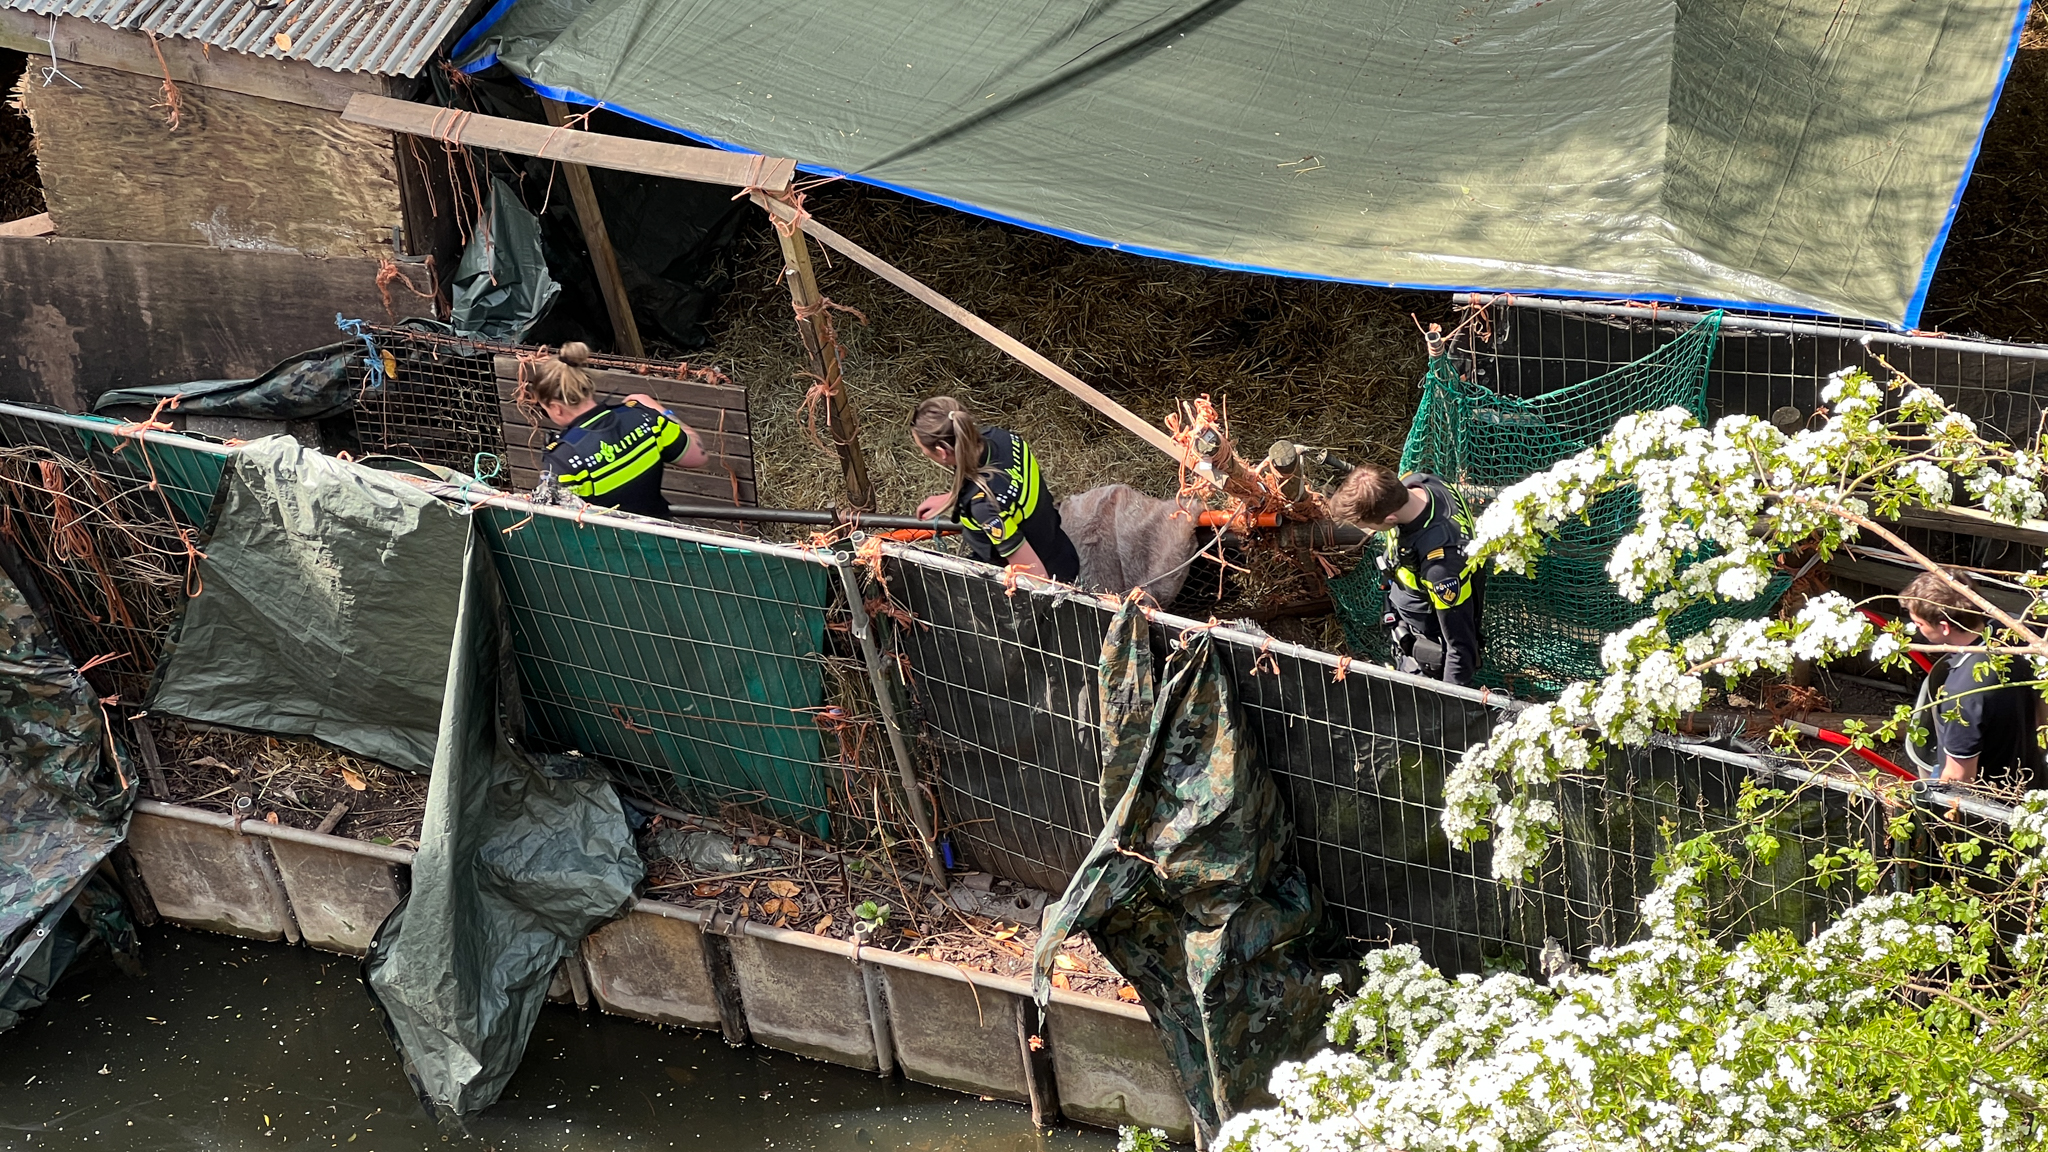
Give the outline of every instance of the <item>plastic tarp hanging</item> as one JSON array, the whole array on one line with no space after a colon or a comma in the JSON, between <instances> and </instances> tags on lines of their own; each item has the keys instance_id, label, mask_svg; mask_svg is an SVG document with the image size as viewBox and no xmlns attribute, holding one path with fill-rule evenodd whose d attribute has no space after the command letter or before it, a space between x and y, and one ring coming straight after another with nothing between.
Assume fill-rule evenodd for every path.
<instances>
[{"instance_id":1,"label":"plastic tarp hanging","mask_svg":"<svg viewBox=\"0 0 2048 1152\"><path fill-rule=\"evenodd\" d=\"M30 594L14 581L12 563L0 575L0 736L0 886L0 1031L13 1026L21 1011L37 1006L91 930L119 941L133 935L116 897L95 881L95 868L124 839L136 787L118 763L97 695L38 614Z\"/></svg>"},{"instance_id":2,"label":"plastic tarp hanging","mask_svg":"<svg viewBox=\"0 0 2048 1152\"><path fill-rule=\"evenodd\" d=\"M249 444L236 456L221 513L199 567L204 591L190 602L159 673L151 708L190 719L248 730L316 739L397 767L425 772L434 761L470 520L414 484L306 449L288 436L273 436Z\"/></svg>"},{"instance_id":3,"label":"plastic tarp hanging","mask_svg":"<svg viewBox=\"0 0 2048 1152\"><path fill-rule=\"evenodd\" d=\"M1212 1139L1222 1121L1261 1100L1274 1063L1303 1056L1319 1036L1328 1004L1306 948L1322 914L1322 900L1291 856L1292 831L1279 791L1241 727L1231 675L1206 635L1197 634L1176 649L1156 679L1149 622L1134 602L1127 602L1110 625L1100 667L1103 830L1062 897L1047 909L1035 959L1035 992L1040 1005L1048 1000L1055 957L1068 934L1085 929L1116 970L1133 983L1161 1033L1202 1136Z\"/></svg>"},{"instance_id":4,"label":"plastic tarp hanging","mask_svg":"<svg viewBox=\"0 0 2048 1152\"><path fill-rule=\"evenodd\" d=\"M455 46L467 68L501 63L547 94L629 112L706 142L770 155L1089 243L1220 267L1377 284L1743 303L1912 324L2018 39L2027 0L1874 0L1846 10L1831 0L1642 0L1464 5L1408 0L1153 0L951 5L940 15L922 0L799 6L759 0L515 0Z\"/></svg>"},{"instance_id":5,"label":"plastic tarp hanging","mask_svg":"<svg viewBox=\"0 0 2048 1152\"><path fill-rule=\"evenodd\" d=\"M485 545L472 539L465 560L455 645L419 852L413 862L411 891L377 931L364 966L367 984L404 1056L408 1075L430 1110L459 1117L493 1104L518 1065L555 968L590 930L628 910L644 870L616 792L587 759L532 754L506 735L523 731L516 671L501 589Z\"/></svg>"},{"instance_id":6,"label":"plastic tarp hanging","mask_svg":"<svg viewBox=\"0 0 2048 1152\"><path fill-rule=\"evenodd\" d=\"M361 344L346 340L310 350L281 363L254 379L210 380L110 390L93 401L96 413L131 404L150 408L166 398L177 397L176 411L188 415L210 415L276 420L319 420L339 415L353 408L356 390L347 379L349 366L361 356Z\"/></svg>"},{"instance_id":7,"label":"plastic tarp hanging","mask_svg":"<svg viewBox=\"0 0 2048 1152\"><path fill-rule=\"evenodd\" d=\"M495 567L472 519L401 478L304 449L288 437L269 437L241 450L202 570L206 586L189 606L152 707L260 732L313 737L400 766L431 770L426 816L408 897L377 932L365 973L423 1099L434 1109L467 1115L491 1104L515 1069L555 966L596 924L624 912L644 872L617 795L589 759L530 755L509 734L524 732L510 630Z\"/></svg>"},{"instance_id":8,"label":"plastic tarp hanging","mask_svg":"<svg viewBox=\"0 0 2048 1152\"><path fill-rule=\"evenodd\" d=\"M537 219L502 180L493 177L487 204L479 215L474 234L462 253L453 281L450 324L459 334L502 343L515 343L546 314L561 289L548 270Z\"/></svg>"}]
</instances>

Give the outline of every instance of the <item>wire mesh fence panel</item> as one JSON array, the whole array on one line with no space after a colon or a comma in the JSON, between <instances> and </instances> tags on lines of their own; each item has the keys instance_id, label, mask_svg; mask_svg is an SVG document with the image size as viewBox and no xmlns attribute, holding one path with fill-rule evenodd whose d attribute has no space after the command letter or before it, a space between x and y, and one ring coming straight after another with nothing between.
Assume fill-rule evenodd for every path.
<instances>
[{"instance_id":1,"label":"wire mesh fence panel","mask_svg":"<svg viewBox=\"0 0 2048 1152\"><path fill-rule=\"evenodd\" d=\"M1101 826L1096 672L1108 616L1091 600L1007 591L999 580L892 556L885 561L886 589L916 622L895 632L908 663L911 698L928 755L938 762L937 784L942 823L975 866L1029 886L1059 891L1082 860Z\"/></svg>"},{"instance_id":2,"label":"wire mesh fence panel","mask_svg":"<svg viewBox=\"0 0 2048 1152\"><path fill-rule=\"evenodd\" d=\"M745 805L826 839L832 836L828 762L818 720L826 701L824 654L832 570L823 564L745 547L715 545L603 523L589 523L486 506L498 569L506 589L530 726L541 745L603 757L646 795L711 815L730 805Z\"/></svg>"},{"instance_id":3,"label":"wire mesh fence panel","mask_svg":"<svg viewBox=\"0 0 2048 1152\"><path fill-rule=\"evenodd\" d=\"M1601 775L1563 780L1551 792L1563 826L1537 874L1514 886L1494 880L1489 846L1457 847L1441 829L1445 775L1515 704L1225 628L1210 631L1230 669L1240 707L1239 725L1290 803L1295 858L1324 895L1329 929L1352 951L1413 942L1431 962L1455 971L1532 970L1547 943L1576 955L1633 938L1639 901L1656 883L1655 862L1674 837L1728 831L1741 823L1745 780L1792 794L1764 812L1781 849L1719 892L1718 924L1734 935L1775 926L1806 936L1855 895L1847 886L1818 887L1807 867L1818 854L1843 847L1880 847L1885 810L1851 787L1806 786L1763 761L1693 747L1667 746L1615 752ZM893 548L885 566L890 592L916 622L897 631L949 832L973 864L1020 883L1061 891L1102 826L1095 699L1100 646L1112 609L1098 597L1007 588L999 575L948 556ZM1161 652L1196 622L1156 613L1152 639Z\"/></svg>"},{"instance_id":4,"label":"wire mesh fence panel","mask_svg":"<svg viewBox=\"0 0 2048 1152\"><path fill-rule=\"evenodd\" d=\"M137 704L146 697L154 668L195 580L197 532L207 521L229 459L229 450L199 441L153 433L146 437L116 432L122 422L0 406L0 534L27 565L54 617L58 632L77 662L108 658L90 673L100 691Z\"/></svg>"},{"instance_id":5,"label":"wire mesh fence panel","mask_svg":"<svg viewBox=\"0 0 2048 1152\"><path fill-rule=\"evenodd\" d=\"M350 381L356 388L354 419L357 441L365 452L389 454L473 473L490 471L488 461L480 468L479 457L504 457L506 445L494 365L495 346L403 329L365 326L366 355L350 368Z\"/></svg>"}]
</instances>

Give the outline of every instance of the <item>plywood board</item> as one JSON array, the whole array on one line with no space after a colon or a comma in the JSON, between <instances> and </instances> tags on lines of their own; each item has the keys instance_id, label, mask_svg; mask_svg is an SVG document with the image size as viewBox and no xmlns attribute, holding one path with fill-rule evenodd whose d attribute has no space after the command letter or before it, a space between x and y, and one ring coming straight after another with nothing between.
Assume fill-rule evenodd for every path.
<instances>
[{"instance_id":1,"label":"plywood board","mask_svg":"<svg viewBox=\"0 0 2048 1152\"><path fill-rule=\"evenodd\" d=\"M670 467L664 471L663 491L672 503L754 506L757 502L749 419L744 388L605 370L591 372L600 398L619 398L642 392L659 400L702 437L710 459L700 469ZM552 427L533 425L513 402L517 384L518 362L513 356L495 358L507 450L506 461L514 487L530 491L538 481L541 452L554 435Z\"/></svg>"},{"instance_id":2,"label":"plywood board","mask_svg":"<svg viewBox=\"0 0 2048 1152\"><path fill-rule=\"evenodd\" d=\"M364 259L320 259L286 253L76 239L0 237L0 333L0 398L83 410L104 390L142 385L254 376L294 353L339 340L334 317L386 318L375 282L378 262Z\"/></svg>"},{"instance_id":3,"label":"plywood board","mask_svg":"<svg viewBox=\"0 0 2048 1152\"><path fill-rule=\"evenodd\" d=\"M17 92L32 121L49 212L59 235L352 257L389 254L393 227L403 219L391 133L342 122L329 111L192 84L178 84L178 124L170 127L161 78L75 63L64 69L80 86L23 82Z\"/></svg>"}]
</instances>

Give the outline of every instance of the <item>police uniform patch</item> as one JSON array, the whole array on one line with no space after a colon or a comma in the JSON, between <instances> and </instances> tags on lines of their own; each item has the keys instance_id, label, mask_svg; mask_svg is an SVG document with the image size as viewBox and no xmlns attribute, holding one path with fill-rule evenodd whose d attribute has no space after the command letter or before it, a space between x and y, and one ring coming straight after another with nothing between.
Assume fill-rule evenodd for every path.
<instances>
[{"instance_id":1,"label":"police uniform patch","mask_svg":"<svg viewBox=\"0 0 2048 1152\"><path fill-rule=\"evenodd\" d=\"M1428 560L1437 560L1445 557L1446 551L1444 548L1440 547L1429 552L1425 558Z\"/></svg>"}]
</instances>

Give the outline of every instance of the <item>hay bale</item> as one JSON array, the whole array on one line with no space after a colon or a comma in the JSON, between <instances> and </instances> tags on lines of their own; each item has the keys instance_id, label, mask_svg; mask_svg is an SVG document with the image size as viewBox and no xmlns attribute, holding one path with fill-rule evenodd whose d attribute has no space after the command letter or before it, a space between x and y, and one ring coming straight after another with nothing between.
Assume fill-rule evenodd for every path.
<instances>
[{"instance_id":1,"label":"hay bale","mask_svg":"<svg viewBox=\"0 0 2048 1152\"><path fill-rule=\"evenodd\" d=\"M1335 448L1354 459L1396 460L1414 407L1425 358L1410 313L1441 320L1451 312L1448 297L1211 270L1081 245L860 186L837 182L811 191L806 205L816 217L998 325L1156 424L1178 399L1208 393L1228 402L1234 434L1252 458L1282 435ZM917 402L947 392L967 401L981 420L1017 430L1031 441L1056 499L1113 482L1165 497L1180 485L1173 463L966 331L871 274L813 245L820 288L835 303L860 310L866 325L841 312L834 317L882 511L904 515L949 479L910 446L907 423ZM763 223L735 249L734 288L723 308L709 359L749 389L761 503L786 507L831 507L843 494L836 458L805 427L801 412L808 367L796 334L775 236Z\"/></svg>"}]
</instances>

